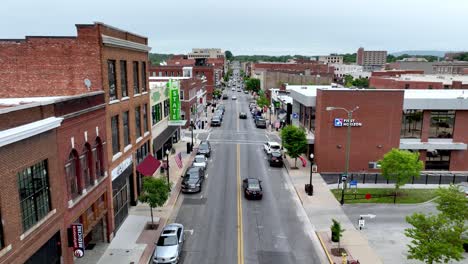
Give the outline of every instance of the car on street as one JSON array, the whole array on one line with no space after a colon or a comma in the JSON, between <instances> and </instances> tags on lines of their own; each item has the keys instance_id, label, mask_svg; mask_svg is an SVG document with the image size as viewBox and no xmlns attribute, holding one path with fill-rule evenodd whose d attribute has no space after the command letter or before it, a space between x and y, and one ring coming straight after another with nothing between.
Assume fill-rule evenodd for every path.
<instances>
[{"instance_id":1,"label":"car on street","mask_svg":"<svg viewBox=\"0 0 468 264\"><path fill-rule=\"evenodd\" d=\"M234 91L235 91L235 87L232 87L231 90Z\"/></svg>"},{"instance_id":2,"label":"car on street","mask_svg":"<svg viewBox=\"0 0 468 264\"><path fill-rule=\"evenodd\" d=\"M203 155L199 154L201 155L196 155L195 157L192 165L195 167L200 167L206 170L207 162L207 158Z\"/></svg>"},{"instance_id":3,"label":"car on street","mask_svg":"<svg viewBox=\"0 0 468 264\"><path fill-rule=\"evenodd\" d=\"M239 118L242 119L247 119L247 114L244 112L240 112L239 114Z\"/></svg>"},{"instance_id":4,"label":"car on street","mask_svg":"<svg viewBox=\"0 0 468 264\"><path fill-rule=\"evenodd\" d=\"M213 116L211 119L211 127L217 127L221 126L221 118L218 116Z\"/></svg>"},{"instance_id":5,"label":"car on street","mask_svg":"<svg viewBox=\"0 0 468 264\"><path fill-rule=\"evenodd\" d=\"M257 178L247 178L243 180L243 183L244 195L246 199L262 199L263 195L263 189L262 191L261 181Z\"/></svg>"},{"instance_id":6,"label":"car on street","mask_svg":"<svg viewBox=\"0 0 468 264\"><path fill-rule=\"evenodd\" d=\"M244 94L248 94L248 91L246 90L244 90Z\"/></svg>"},{"instance_id":7,"label":"car on street","mask_svg":"<svg viewBox=\"0 0 468 264\"><path fill-rule=\"evenodd\" d=\"M264 144L264 149L265 153L270 154L272 152L279 152L281 151L281 147L279 143L273 141L269 141Z\"/></svg>"},{"instance_id":8,"label":"car on street","mask_svg":"<svg viewBox=\"0 0 468 264\"><path fill-rule=\"evenodd\" d=\"M266 120L264 118L260 117L255 120L255 124L257 128L266 128L267 124L266 126Z\"/></svg>"},{"instance_id":9,"label":"car on street","mask_svg":"<svg viewBox=\"0 0 468 264\"><path fill-rule=\"evenodd\" d=\"M218 109L220 110L215 110L215 111L213 115L214 116L218 116L221 120L222 122L223 117L224 113L223 115L223 110Z\"/></svg>"},{"instance_id":10,"label":"car on street","mask_svg":"<svg viewBox=\"0 0 468 264\"><path fill-rule=\"evenodd\" d=\"M228 98L228 95L227 94L223 94L223 95L222 99L225 100L229 99Z\"/></svg>"},{"instance_id":11,"label":"car on street","mask_svg":"<svg viewBox=\"0 0 468 264\"><path fill-rule=\"evenodd\" d=\"M236 96L232 96L232 100L237 100L237 97Z\"/></svg>"},{"instance_id":12,"label":"car on street","mask_svg":"<svg viewBox=\"0 0 468 264\"><path fill-rule=\"evenodd\" d=\"M186 175L180 176L182 177L181 190L184 193L190 193L201 192L205 176L205 171L203 168L199 167L191 166L193 167L188 168L185 174Z\"/></svg>"},{"instance_id":13,"label":"car on street","mask_svg":"<svg viewBox=\"0 0 468 264\"><path fill-rule=\"evenodd\" d=\"M239 88L238 87L237 92L241 92L243 91Z\"/></svg>"},{"instance_id":14,"label":"car on street","mask_svg":"<svg viewBox=\"0 0 468 264\"><path fill-rule=\"evenodd\" d=\"M225 105L223 104L219 104L221 105L217 105L219 106L215 109L217 110L221 110L224 116L225 109Z\"/></svg>"},{"instance_id":15,"label":"car on street","mask_svg":"<svg viewBox=\"0 0 468 264\"><path fill-rule=\"evenodd\" d=\"M270 166L273 167L282 167L283 165L283 160L282 153L279 151L272 151L272 152L268 154L268 161Z\"/></svg>"},{"instance_id":16,"label":"car on street","mask_svg":"<svg viewBox=\"0 0 468 264\"><path fill-rule=\"evenodd\" d=\"M156 247L153 254L153 264L166 263L177 263L179 262L182 251L183 244L185 239L184 236L184 225L177 223L171 223L173 224L166 225L163 229L157 242L156 243Z\"/></svg>"},{"instance_id":17,"label":"car on street","mask_svg":"<svg viewBox=\"0 0 468 264\"><path fill-rule=\"evenodd\" d=\"M198 148L197 155L200 154L202 154L206 156L206 157L210 157L211 155L211 146L209 142L210 141L202 141L199 146Z\"/></svg>"}]
</instances>

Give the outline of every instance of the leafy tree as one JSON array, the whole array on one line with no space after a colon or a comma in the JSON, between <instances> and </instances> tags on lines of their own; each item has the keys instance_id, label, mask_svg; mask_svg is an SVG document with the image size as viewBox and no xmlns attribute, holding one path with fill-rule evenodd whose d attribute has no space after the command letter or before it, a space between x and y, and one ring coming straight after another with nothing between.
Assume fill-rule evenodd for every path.
<instances>
[{"instance_id":1,"label":"leafy tree","mask_svg":"<svg viewBox=\"0 0 468 264\"><path fill-rule=\"evenodd\" d=\"M297 159L301 154L306 153L308 144L307 142L306 135L304 129L292 125L288 125L282 129L281 134L281 138L283 143L283 147L287 149L287 153L290 157L295 159L295 163L294 165L297 169Z\"/></svg>"},{"instance_id":2,"label":"leafy tree","mask_svg":"<svg viewBox=\"0 0 468 264\"><path fill-rule=\"evenodd\" d=\"M406 221L413 226L405 230L405 235L413 240L408 244L408 259L414 259L422 261L428 264L445 262L446 263L451 260L456 260L458 261L463 259L463 241L460 235L464 232L463 228L457 225L453 225L449 219L444 214L432 215L426 215L419 213L415 213L412 215L406 217Z\"/></svg>"},{"instance_id":3,"label":"leafy tree","mask_svg":"<svg viewBox=\"0 0 468 264\"><path fill-rule=\"evenodd\" d=\"M227 82L228 82L230 77L232 76L233 72L233 70L231 69L229 69L224 76L224 81Z\"/></svg>"},{"instance_id":4,"label":"leafy tree","mask_svg":"<svg viewBox=\"0 0 468 264\"><path fill-rule=\"evenodd\" d=\"M149 56L149 60L152 65L158 65L162 62L166 61L174 55L172 54L166 54L150 53Z\"/></svg>"},{"instance_id":5,"label":"leafy tree","mask_svg":"<svg viewBox=\"0 0 468 264\"><path fill-rule=\"evenodd\" d=\"M331 229L332 236L331 240L334 242L338 242L338 249L340 250L341 247L340 246L341 237L343 236L343 232L346 230L342 228L340 223L337 220L333 219L332 220L332 226L330 227Z\"/></svg>"},{"instance_id":6,"label":"leafy tree","mask_svg":"<svg viewBox=\"0 0 468 264\"><path fill-rule=\"evenodd\" d=\"M448 218L459 223L463 225L468 218L468 200L458 186L454 185L451 185L447 188L439 188L437 191L438 198L434 201L437 205L437 209Z\"/></svg>"},{"instance_id":7,"label":"leafy tree","mask_svg":"<svg viewBox=\"0 0 468 264\"><path fill-rule=\"evenodd\" d=\"M216 98L220 98L222 94L222 90L220 89L215 89L213 92L213 96Z\"/></svg>"},{"instance_id":8,"label":"leafy tree","mask_svg":"<svg viewBox=\"0 0 468 264\"><path fill-rule=\"evenodd\" d=\"M390 180L395 181L395 190L397 191L400 187L404 185L413 177L419 177L421 171L423 167L423 162L419 160L419 154L411 152L406 150L393 149L385 154L382 160L378 161L381 167L382 174L386 179Z\"/></svg>"},{"instance_id":9,"label":"leafy tree","mask_svg":"<svg viewBox=\"0 0 468 264\"><path fill-rule=\"evenodd\" d=\"M465 53L461 53L453 58L456 60L465 61L468 61L468 52L463 52Z\"/></svg>"},{"instance_id":10,"label":"leafy tree","mask_svg":"<svg viewBox=\"0 0 468 264\"><path fill-rule=\"evenodd\" d=\"M255 78L248 78L245 82L245 87L248 91L252 91L258 93L260 90L260 80Z\"/></svg>"},{"instance_id":11,"label":"leafy tree","mask_svg":"<svg viewBox=\"0 0 468 264\"><path fill-rule=\"evenodd\" d=\"M367 78L356 78L358 79L354 79L352 83L353 86L361 88L368 88L369 86L369 79Z\"/></svg>"},{"instance_id":12,"label":"leafy tree","mask_svg":"<svg viewBox=\"0 0 468 264\"><path fill-rule=\"evenodd\" d=\"M344 85L345 87L349 87L353 86L353 78L352 76L347 74L347 75L344 76Z\"/></svg>"},{"instance_id":13,"label":"leafy tree","mask_svg":"<svg viewBox=\"0 0 468 264\"><path fill-rule=\"evenodd\" d=\"M257 102L256 100L258 106L262 108L265 106L269 106L270 104L269 100L267 100L269 99L265 97L267 96L261 95L257 100Z\"/></svg>"},{"instance_id":14,"label":"leafy tree","mask_svg":"<svg viewBox=\"0 0 468 264\"><path fill-rule=\"evenodd\" d=\"M138 198L139 201L143 203L148 203L150 207L152 225L154 225L153 214L152 209L161 206L163 206L167 199L168 199L170 187L165 179L161 178L147 177L143 177L143 183L141 195Z\"/></svg>"},{"instance_id":15,"label":"leafy tree","mask_svg":"<svg viewBox=\"0 0 468 264\"><path fill-rule=\"evenodd\" d=\"M225 56L227 60L231 60L233 57L233 55L231 51L227 50L225 52Z\"/></svg>"}]
</instances>

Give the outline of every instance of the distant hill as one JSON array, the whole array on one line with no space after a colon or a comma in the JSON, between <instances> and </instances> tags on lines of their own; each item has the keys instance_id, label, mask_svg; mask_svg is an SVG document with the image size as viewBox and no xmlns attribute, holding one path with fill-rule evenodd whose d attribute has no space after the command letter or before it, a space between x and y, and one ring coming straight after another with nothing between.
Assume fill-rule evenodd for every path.
<instances>
[{"instance_id":1,"label":"distant hill","mask_svg":"<svg viewBox=\"0 0 468 264\"><path fill-rule=\"evenodd\" d=\"M411 50L407 51L402 51L391 53L391 55L398 56L402 56L400 55L406 54L414 56L422 56L426 55L440 57L444 57L444 56L447 51L428 50Z\"/></svg>"}]
</instances>

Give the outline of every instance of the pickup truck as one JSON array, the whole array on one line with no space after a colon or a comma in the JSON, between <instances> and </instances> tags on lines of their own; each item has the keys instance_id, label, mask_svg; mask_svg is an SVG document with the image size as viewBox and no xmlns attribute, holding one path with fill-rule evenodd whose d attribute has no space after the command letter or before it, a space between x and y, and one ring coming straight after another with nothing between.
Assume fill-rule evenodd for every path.
<instances>
[{"instance_id":1,"label":"pickup truck","mask_svg":"<svg viewBox=\"0 0 468 264\"><path fill-rule=\"evenodd\" d=\"M264 149L265 153L270 154L272 153L270 152L276 152L281 151L281 147L279 143L275 142L266 142L264 145Z\"/></svg>"}]
</instances>

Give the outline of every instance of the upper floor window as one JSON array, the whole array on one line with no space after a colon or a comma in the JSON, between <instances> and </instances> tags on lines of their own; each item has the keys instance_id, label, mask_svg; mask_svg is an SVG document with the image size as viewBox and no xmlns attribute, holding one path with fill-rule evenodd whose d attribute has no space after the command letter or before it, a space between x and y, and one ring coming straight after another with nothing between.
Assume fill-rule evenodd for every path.
<instances>
[{"instance_id":1,"label":"upper floor window","mask_svg":"<svg viewBox=\"0 0 468 264\"><path fill-rule=\"evenodd\" d=\"M0 250L5 247L4 237L3 232L3 225L1 220L0 223ZM0 210L0 219L2 219L1 216L1 207Z\"/></svg>"},{"instance_id":2,"label":"upper floor window","mask_svg":"<svg viewBox=\"0 0 468 264\"><path fill-rule=\"evenodd\" d=\"M23 232L25 232L46 216L51 211L51 206L49 186L49 181L47 161L46 159L36 164L23 170L17 174L18 180L18 188L20 199L21 214L22 218Z\"/></svg>"},{"instance_id":3,"label":"upper floor window","mask_svg":"<svg viewBox=\"0 0 468 264\"><path fill-rule=\"evenodd\" d=\"M127 111L123 113L123 132L124 146L128 146L130 143L130 136L129 119L129 111Z\"/></svg>"},{"instance_id":4,"label":"upper floor window","mask_svg":"<svg viewBox=\"0 0 468 264\"><path fill-rule=\"evenodd\" d=\"M164 117L167 117L169 114L169 99L166 99L164 102Z\"/></svg>"},{"instance_id":5,"label":"upper floor window","mask_svg":"<svg viewBox=\"0 0 468 264\"><path fill-rule=\"evenodd\" d=\"M147 104L144 104L143 107L143 128L144 132L147 132L148 130L148 118L147 113L148 109L147 108Z\"/></svg>"},{"instance_id":6,"label":"upper floor window","mask_svg":"<svg viewBox=\"0 0 468 264\"><path fill-rule=\"evenodd\" d=\"M95 143L93 147L93 155L95 178L97 179L104 176L105 175L104 162L104 158L103 145L101 140L98 136L95 141Z\"/></svg>"},{"instance_id":7,"label":"upper floor window","mask_svg":"<svg viewBox=\"0 0 468 264\"><path fill-rule=\"evenodd\" d=\"M80 169L79 160L78 154L76 150L72 150L69 155L67 165L66 163L65 167L67 178L70 197L72 200L79 196L81 192L80 173L79 174Z\"/></svg>"},{"instance_id":8,"label":"upper floor window","mask_svg":"<svg viewBox=\"0 0 468 264\"><path fill-rule=\"evenodd\" d=\"M92 185L93 181L92 178L92 174L90 165L92 162L92 154L90 144L86 143L83 149L82 155L80 157L80 164L83 178L84 182L84 188L87 188Z\"/></svg>"},{"instance_id":9,"label":"upper floor window","mask_svg":"<svg viewBox=\"0 0 468 264\"><path fill-rule=\"evenodd\" d=\"M116 66L115 60L108 60L108 73L109 93L109 99L110 101L118 99L117 98L117 94L116 77L115 64Z\"/></svg>"},{"instance_id":10,"label":"upper floor window","mask_svg":"<svg viewBox=\"0 0 468 264\"><path fill-rule=\"evenodd\" d=\"M159 77L162 77L162 73L161 70L158 74Z\"/></svg>"},{"instance_id":11,"label":"upper floor window","mask_svg":"<svg viewBox=\"0 0 468 264\"><path fill-rule=\"evenodd\" d=\"M147 81L146 66L146 62L142 62L142 90L143 92L147 90L146 85Z\"/></svg>"},{"instance_id":12,"label":"upper floor window","mask_svg":"<svg viewBox=\"0 0 468 264\"><path fill-rule=\"evenodd\" d=\"M133 61L133 80L134 94L138 94L140 93L139 82L139 71L138 62Z\"/></svg>"},{"instance_id":13,"label":"upper floor window","mask_svg":"<svg viewBox=\"0 0 468 264\"><path fill-rule=\"evenodd\" d=\"M120 79L121 85L122 97L127 97L128 95L127 75L127 63L125 60L121 60L120 63Z\"/></svg>"},{"instance_id":14,"label":"upper floor window","mask_svg":"<svg viewBox=\"0 0 468 264\"><path fill-rule=\"evenodd\" d=\"M119 134L119 117L120 116L116 115L111 118L112 142L112 151L114 155L120 151Z\"/></svg>"},{"instance_id":15,"label":"upper floor window","mask_svg":"<svg viewBox=\"0 0 468 264\"><path fill-rule=\"evenodd\" d=\"M455 118L455 111L451 110L437 110L435 111L431 111L431 118L429 134L429 138L453 138L453 130Z\"/></svg>"},{"instance_id":16,"label":"upper floor window","mask_svg":"<svg viewBox=\"0 0 468 264\"><path fill-rule=\"evenodd\" d=\"M402 114L401 134L400 132L401 139L402 138L420 138L421 136L422 127L423 121L423 111L421 110L404 110Z\"/></svg>"},{"instance_id":17,"label":"upper floor window","mask_svg":"<svg viewBox=\"0 0 468 264\"><path fill-rule=\"evenodd\" d=\"M152 124L154 125L161 121L162 117L161 107L161 103L157 103L157 104L152 106Z\"/></svg>"},{"instance_id":18,"label":"upper floor window","mask_svg":"<svg viewBox=\"0 0 468 264\"><path fill-rule=\"evenodd\" d=\"M135 126L136 138L142 137L141 136L141 129L140 110L141 112L140 106L136 106L138 107L135 107Z\"/></svg>"},{"instance_id":19,"label":"upper floor window","mask_svg":"<svg viewBox=\"0 0 468 264\"><path fill-rule=\"evenodd\" d=\"M180 100L184 100L184 91L181 90L180 93Z\"/></svg>"}]
</instances>

